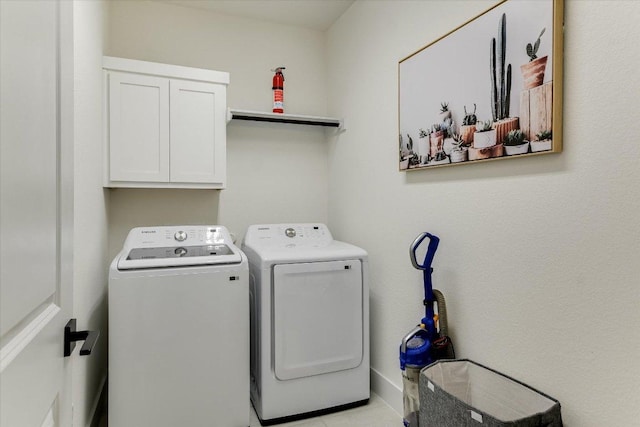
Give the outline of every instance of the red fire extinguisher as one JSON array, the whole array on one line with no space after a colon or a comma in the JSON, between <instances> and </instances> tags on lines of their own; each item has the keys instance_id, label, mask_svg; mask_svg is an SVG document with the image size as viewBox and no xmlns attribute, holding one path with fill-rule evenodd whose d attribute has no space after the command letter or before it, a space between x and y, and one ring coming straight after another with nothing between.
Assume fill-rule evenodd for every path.
<instances>
[{"instance_id":1,"label":"red fire extinguisher","mask_svg":"<svg viewBox=\"0 0 640 427\"><path fill-rule=\"evenodd\" d=\"M274 70L275 74L273 78L272 86L273 94L273 113L284 113L284 76L282 72L286 67L278 67Z\"/></svg>"}]
</instances>

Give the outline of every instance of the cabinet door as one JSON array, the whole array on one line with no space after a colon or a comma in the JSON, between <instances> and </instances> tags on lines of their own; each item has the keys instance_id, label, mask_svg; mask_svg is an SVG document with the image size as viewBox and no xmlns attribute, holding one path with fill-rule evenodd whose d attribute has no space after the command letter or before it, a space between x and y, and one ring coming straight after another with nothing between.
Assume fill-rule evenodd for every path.
<instances>
[{"instance_id":1,"label":"cabinet door","mask_svg":"<svg viewBox=\"0 0 640 427\"><path fill-rule=\"evenodd\" d=\"M200 82L176 80L172 79L170 83L170 132L171 136L170 153L170 179L172 183L206 183L224 185L226 177L226 125L225 118L226 96L226 87L222 85Z\"/></svg>"},{"instance_id":2,"label":"cabinet door","mask_svg":"<svg viewBox=\"0 0 640 427\"><path fill-rule=\"evenodd\" d=\"M109 139L110 177L111 181L158 182L169 182L169 80L165 78L115 72L109 72Z\"/></svg>"}]
</instances>

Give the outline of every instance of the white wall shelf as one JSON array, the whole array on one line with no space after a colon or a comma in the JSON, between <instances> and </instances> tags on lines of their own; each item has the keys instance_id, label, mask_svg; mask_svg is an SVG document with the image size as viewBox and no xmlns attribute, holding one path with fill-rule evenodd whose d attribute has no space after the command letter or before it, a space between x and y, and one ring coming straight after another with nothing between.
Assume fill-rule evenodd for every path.
<instances>
[{"instance_id":1,"label":"white wall shelf","mask_svg":"<svg viewBox=\"0 0 640 427\"><path fill-rule=\"evenodd\" d=\"M227 115L227 122L234 120L243 120L267 122L317 126L332 127L344 130L343 120L329 117L273 113L253 111L229 108Z\"/></svg>"}]
</instances>

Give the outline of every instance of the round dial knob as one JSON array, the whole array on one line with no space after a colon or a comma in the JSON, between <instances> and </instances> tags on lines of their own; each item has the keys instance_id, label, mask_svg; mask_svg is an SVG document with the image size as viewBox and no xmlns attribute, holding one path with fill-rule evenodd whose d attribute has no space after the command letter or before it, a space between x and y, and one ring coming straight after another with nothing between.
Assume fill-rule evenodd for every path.
<instances>
[{"instance_id":1,"label":"round dial knob","mask_svg":"<svg viewBox=\"0 0 640 427\"><path fill-rule=\"evenodd\" d=\"M291 228L287 228L285 231L285 235L290 238L292 238L296 236L296 233L295 229Z\"/></svg>"},{"instance_id":2,"label":"round dial knob","mask_svg":"<svg viewBox=\"0 0 640 427\"><path fill-rule=\"evenodd\" d=\"M187 233L183 231L177 231L174 235L174 239L177 241L183 241L187 239Z\"/></svg>"},{"instance_id":3,"label":"round dial knob","mask_svg":"<svg viewBox=\"0 0 640 427\"><path fill-rule=\"evenodd\" d=\"M187 254L187 249L183 247L179 247L175 249L174 253L179 257L181 257Z\"/></svg>"}]
</instances>

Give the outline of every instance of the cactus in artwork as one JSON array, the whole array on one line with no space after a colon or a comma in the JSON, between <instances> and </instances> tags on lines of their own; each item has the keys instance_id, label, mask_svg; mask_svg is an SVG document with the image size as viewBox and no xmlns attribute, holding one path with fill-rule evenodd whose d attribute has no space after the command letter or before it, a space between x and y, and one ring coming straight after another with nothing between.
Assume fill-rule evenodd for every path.
<instances>
[{"instance_id":1,"label":"cactus in artwork","mask_svg":"<svg viewBox=\"0 0 640 427\"><path fill-rule=\"evenodd\" d=\"M489 120L485 121L478 121L476 125L476 131L482 133L480 132L485 132L489 131L493 129L493 121Z\"/></svg>"},{"instance_id":2,"label":"cactus in artwork","mask_svg":"<svg viewBox=\"0 0 640 427\"><path fill-rule=\"evenodd\" d=\"M497 120L497 112L499 108L497 80L496 69L496 39L492 38L490 54L491 78L491 103L493 119L494 121Z\"/></svg>"},{"instance_id":3,"label":"cactus in artwork","mask_svg":"<svg viewBox=\"0 0 640 427\"><path fill-rule=\"evenodd\" d=\"M503 114L503 118L507 118L510 117L509 111L510 103L510 97L512 81L512 71L511 64L508 64L507 70L507 74L506 87L507 87L504 99L503 107L504 109Z\"/></svg>"},{"instance_id":4,"label":"cactus in artwork","mask_svg":"<svg viewBox=\"0 0 640 427\"><path fill-rule=\"evenodd\" d=\"M536 55L540 45L542 35L545 33L546 28L543 28L540 34L534 44L528 43L526 47L526 52L527 54L530 58L530 62L535 60L536 58L537 60L537 55Z\"/></svg>"},{"instance_id":5,"label":"cactus in artwork","mask_svg":"<svg viewBox=\"0 0 640 427\"><path fill-rule=\"evenodd\" d=\"M504 139L503 143L507 146L515 146L520 145L526 142L526 137L522 130L518 129L516 130L512 130L508 132Z\"/></svg>"},{"instance_id":6,"label":"cactus in artwork","mask_svg":"<svg viewBox=\"0 0 640 427\"><path fill-rule=\"evenodd\" d=\"M459 133L454 133L451 137L453 140L452 145L452 149L455 151L459 151L469 147L471 144L466 142L462 136L463 135L457 134Z\"/></svg>"},{"instance_id":7,"label":"cactus in artwork","mask_svg":"<svg viewBox=\"0 0 640 427\"><path fill-rule=\"evenodd\" d=\"M465 115L463 119L463 125L475 125L477 121L476 110L476 105L474 102L474 109L473 113L468 113L466 109L466 106L463 106Z\"/></svg>"},{"instance_id":8,"label":"cactus in artwork","mask_svg":"<svg viewBox=\"0 0 640 427\"><path fill-rule=\"evenodd\" d=\"M544 130L536 134L536 140L539 141L549 140L552 139L552 131L550 130Z\"/></svg>"},{"instance_id":9,"label":"cactus in artwork","mask_svg":"<svg viewBox=\"0 0 640 427\"><path fill-rule=\"evenodd\" d=\"M506 50L506 14L503 13L500 20L499 29L500 38L499 39L499 45L497 46L499 55L498 59L500 76L500 100L499 104L500 108L497 121L505 117L500 117L503 115L505 107L504 100L505 102L505 72Z\"/></svg>"},{"instance_id":10,"label":"cactus in artwork","mask_svg":"<svg viewBox=\"0 0 640 427\"><path fill-rule=\"evenodd\" d=\"M499 29L499 38L497 42L495 38L492 38L490 49L491 92L491 101L493 120L496 121L509 117L510 98L512 74L511 63L505 69L506 55L506 14L503 13L500 20Z\"/></svg>"}]
</instances>

